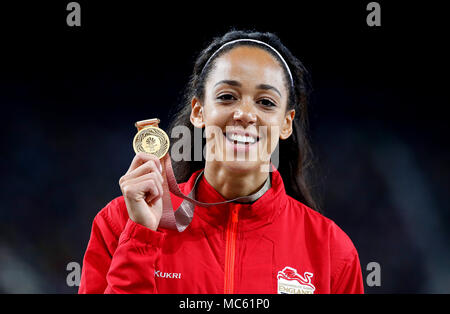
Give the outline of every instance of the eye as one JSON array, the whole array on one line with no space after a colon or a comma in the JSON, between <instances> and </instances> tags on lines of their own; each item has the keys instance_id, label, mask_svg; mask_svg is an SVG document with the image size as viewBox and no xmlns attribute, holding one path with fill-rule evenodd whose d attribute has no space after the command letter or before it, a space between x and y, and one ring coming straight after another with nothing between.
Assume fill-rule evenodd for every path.
<instances>
[{"instance_id":1,"label":"eye","mask_svg":"<svg viewBox=\"0 0 450 314\"><path fill-rule=\"evenodd\" d=\"M231 94L223 94L218 96L217 95L217 99L225 101L229 101L237 99Z\"/></svg>"},{"instance_id":2,"label":"eye","mask_svg":"<svg viewBox=\"0 0 450 314\"><path fill-rule=\"evenodd\" d=\"M268 99L262 99L257 102L261 103L264 107L272 107L276 106L276 104L270 100Z\"/></svg>"}]
</instances>

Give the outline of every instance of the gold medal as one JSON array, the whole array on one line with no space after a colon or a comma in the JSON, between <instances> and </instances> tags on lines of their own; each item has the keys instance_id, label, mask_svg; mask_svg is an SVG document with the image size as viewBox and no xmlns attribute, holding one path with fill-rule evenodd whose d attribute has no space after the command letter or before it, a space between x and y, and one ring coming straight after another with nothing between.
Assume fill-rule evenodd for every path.
<instances>
[{"instance_id":1,"label":"gold medal","mask_svg":"<svg viewBox=\"0 0 450 314\"><path fill-rule=\"evenodd\" d=\"M156 156L160 159L165 156L168 151L170 144L169 137L163 130L158 127L160 120L158 119L149 119L136 122L135 125L137 127L138 131L133 140L133 146L135 153L142 152L148 153L152 154Z\"/></svg>"}]
</instances>

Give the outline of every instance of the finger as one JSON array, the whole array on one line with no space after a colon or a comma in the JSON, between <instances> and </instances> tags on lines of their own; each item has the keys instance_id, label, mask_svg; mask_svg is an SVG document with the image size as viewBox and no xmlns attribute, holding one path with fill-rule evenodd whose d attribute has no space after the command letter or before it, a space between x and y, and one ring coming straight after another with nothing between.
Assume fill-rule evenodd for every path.
<instances>
[{"instance_id":1,"label":"finger","mask_svg":"<svg viewBox=\"0 0 450 314\"><path fill-rule=\"evenodd\" d=\"M153 160L156 164L159 170L160 168L161 170L161 164L159 158L152 154L139 152L140 153L137 153L133 159L131 164L127 172L128 173L132 171L140 166L146 162L150 160Z\"/></svg>"},{"instance_id":2,"label":"finger","mask_svg":"<svg viewBox=\"0 0 450 314\"><path fill-rule=\"evenodd\" d=\"M162 189L163 183L162 176L158 173L148 173L146 174L136 178L130 179L124 182L123 184L126 185L135 185L144 181L153 180L157 184L159 193L163 195L163 187Z\"/></svg>"},{"instance_id":3,"label":"finger","mask_svg":"<svg viewBox=\"0 0 450 314\"><path fill-rule=\"evenodd\" d=\"M146 190L147 192L144 197L145 202L148 204L152 204L162 197L162 193L160 191L158 187L158 184L153 180L146 180L148 181L143 181L135 185L136 188Z\"/></svg>"},{"instance_id":4,"label":"finger","mask_svg":"<svg viewBox=\"0 0 450 314\"><path fill-rule=\"evenodd\" d=\"M150 202L161 197L162 197L162 187L160 183L153 179L148 179L142 181L131 183L124 184L122 188L122 192L125 198L134 201L138 201L143 199Z\"/></svg>"},{"instance_id":5,"label":"finger","mask_svg":"<svg viewBox=\"0 0 450 314\"><path fill-rule=\"evenodd\" d=\"M158 190L159 194L157 196L147 195L145 199L145 200L148 204L152 204L158 200L158 199L163 197L163 193L164 193L162 186L163 185L157 182L156 181L156 186Z\"/></svg>"},{"instance_id":6,"label":"finger","mask_svg":"<svg viewBox=\"0 0 450 314\"><path fill-rule=\"evenodd\" d=\"M158 178L162 180L162 177L161 172L156 163L155 160L151 159L146 162L130 172L128 172L123 176L119 179L119 184L121 184L125 181L142 176L149 173L153 173L157 174L160 178Z\"/></svg>"}]
</instances>

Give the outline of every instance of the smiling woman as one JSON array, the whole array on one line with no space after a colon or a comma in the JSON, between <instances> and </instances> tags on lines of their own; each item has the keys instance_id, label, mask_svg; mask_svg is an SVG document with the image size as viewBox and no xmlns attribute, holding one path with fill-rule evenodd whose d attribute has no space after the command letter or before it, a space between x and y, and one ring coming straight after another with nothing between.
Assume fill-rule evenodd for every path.
<instances>
[{"instance_id":1,"label":"smiling woman","mask_svg":"<svg viewBox=\"0 0 450 314\"><path fill-rule=\"evenodd\" d=\"M197 109L192 102L194 98L200 107L204 101L211 101L214 96L204 92L222 87L221 93L215 96L223 105L235 103L247 95L241 93L249 91L248 86L244 91L243 84L253 84L254 94L252 100L259 103L259 113L265 113L264 117L273 117L273 113L279 114L284 114L288 124L285 130L290 132L290 136L278 139L274 136L269 148L272 154L278 143L278 149L272 157L272 164L276 166L286 184L286 193L310 207L320 211L319 205L310 186L314 173L312 152L307 137L307 101L311 89L309 74L303 65L281 42L278 37L270 33L247 32L243 31L231 31L221 37L215 38L209 46L200 53L195 64L193 73L185 93L185 102L178 110L177 114L172 123L172 127L183 125L189 128L193 138L195 125L191 121L191 110L195 115ZM205 162L193 162L184 160L174 164L174 171L181 182L188 180L193 172L205 167ZM274 125L273 120L268 131L274 130L276 126L283 126L278 120ZM259 120L254 127L265 130ZM245 75L241 81L230 78ZM194 139L191 137L192 153L194 150ZM236 111L237 116L246 111ZM233 54L226 54L231 50ZM227 86L229 93L225 93ZM242 115L243 120L247 117Z\"/></svg>"},{"instance_id":2,"label":"smiling woman","mask_svg":"<svg viewBox=\"0 0 450 314\"><path fill-rule=\"evenodd\" d=\"M290 86L290 79L287 85L284 81L284 72L277 60L264 50L251 46L237 46L214 61L214 65L209 73L204 96L193 97L191 104L192 108L190 118L193 125L199 128L213 126L221 128L227 140L215 144L215 154L220 156L216 159L207 159L204 173L206 180L212 184L221 195L228 199L251 194L255 192L263 185L267 178L267 171L260 171L262 164L269 162L270 158L247 158L251 155L257 156L255 150L259 147L270 156L279 140L288 138L292 131L292 124L295 114L295 109L287 110L288 90L285 86ZM235 158L233 152L245 153L244 158ZM267 132L261 132L263 126ZM235 179L230 180L230 176Z\"/></svg>"},{"instance_id":3,"label":"smiling woman","mask_svg":"<svg viewBox=\"0 0 450 314\"><path fill-rule=\"evenodd\" d=\"M110 202L95 218L91 236L84 260L80 293L359 293L363 292L362 276L357 252L350 239L336 224L319 213L309 186L309 177L311 153L306 134L307 121L308 73L299 60L293 56L274 34L253 32L232 31L216 39L198 56L186 93L186 99L171 127L186 126L193 132L194 128L220 130L206 137L206 160L194 162L190 160L175 161L175 171L181 183L178 188L185 194L191 193L201 203L219 203L206 207L195 205L195 215L187 228L182 232L165 228L160 225L162 215L165 175L159 159L152 155L140 153L135 156L128 171L119 181L123 195ZM170 193L170 199L176 209L181 204L182 199ZM176 273L180 276L158 276L162 273Z\"/></svg>"}]
</instances>

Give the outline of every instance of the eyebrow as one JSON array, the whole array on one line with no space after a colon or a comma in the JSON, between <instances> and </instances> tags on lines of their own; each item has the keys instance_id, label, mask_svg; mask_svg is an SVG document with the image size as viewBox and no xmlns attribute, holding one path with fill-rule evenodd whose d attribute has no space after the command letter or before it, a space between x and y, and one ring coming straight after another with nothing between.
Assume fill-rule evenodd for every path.
<instances>
[{"instance_id":1,"label":"eyebrow","mask_svg":"<svg viewBox=\"0 0 450 314\"><path fill-rule=\"evenodd\" d=\"M268 90L272 90L279 94L280 98L281 96L281 95L280 91L276 88L270 85L266 84L261 84L256 87L259 89Z\"/></svg>"},{"instance_id":2,"label":"eyebrow","mask_svg":"<svg viewBox=\"0 0 450 314\"><path fill-rule=\"evenodd\" d=\"M239 82L234 80L222 80L218 82L214 85L214 87L220 84L226 84L228 85L241 87L243 85Z\"/></svg>"},{"instance_id":3,"label":"eyebrow","mask_svg":"<svg viewBox=\"0 0 450 314\"><path fill-rule=\"evenodd\" d=\"M241 83L235 80L221 80L214 85L214 87L221 84L226 84L228 85L241 87L242 85ZM256 86L257 89L268 90L272 90L279 94L280 98L281 96L281 94L279 90L273 86L268 84L260 84Z\"/></svg>"}]
</instances>

